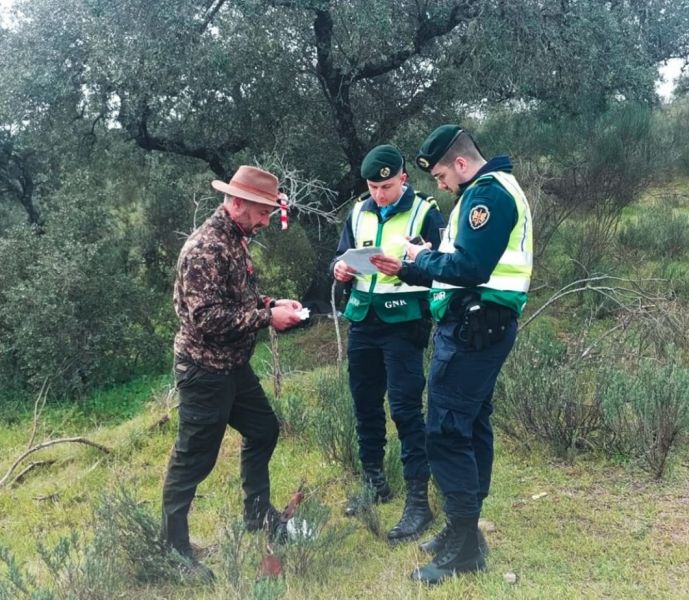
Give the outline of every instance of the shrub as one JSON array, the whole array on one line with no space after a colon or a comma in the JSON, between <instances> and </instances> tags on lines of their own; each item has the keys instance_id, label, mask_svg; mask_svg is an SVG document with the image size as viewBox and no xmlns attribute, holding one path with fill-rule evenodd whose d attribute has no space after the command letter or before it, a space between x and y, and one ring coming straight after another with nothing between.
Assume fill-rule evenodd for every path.
<instances>
[{"instance_id":1,"label":"shrub","mask_svg":"<svg viewBox=\"0 0 689 600\"><path fill-rule=\"evenodd\" d=\"M674 259L685 256L689 249L689 215L664 208L654 211L648 211L644 219L630 223L624 226L619 233L619 241L625 248L638 251L647 257L651 256L660 259Z\"/></svg>"},{"instance_id":2,"label":"shrub","mask_svg":"<svg viewBox=\"0 0 689 600\"><path fill-rule=\"evenodd\" d=\"M353 507L355 516L373 536L380 538L384 538L384 529L376 498L375 488L362 481L348 494L348 505Z\"/></svg>"},{"instance_id":3,"label":"shrub","mask_svg":"<svg viewBox=\"0 0 689 600\"><path fill-rule=\"evenodd\" d=\"M293 435L300 436L306 432L310 422L310 410L306 401L302 395L291 393L289 394L284 394L272 401L272 405L279 420L282 430L288 435Z\"/></svg>"},{"instance_id":4,"label":"shrub","mask_svg":"<svg viewBox=\"0 0 689 600\"><path fill-rule=\"evenodd\" d=\"M668 280L669 287L677 298L685 298L689 297L689 265L686 260L679 259L672 261L663 261L662 270L662 277Z\"/></svg>"},{"instance_id":5,"label":"shrub","mask_svg":"<svg viewBox=\"0 0 689 600\"><path fill-rule=\"evenodd\" d=\"M572 459L577 449L591 446L593 436L600 430L602 417L598 398L595 392L597 366L594 362L576 358L575 350L569 349L556 339L552 333L536 331L521 334L514 350L504 366L497 385L495 423L504 433L528 446L531 439L536 439L547 444L558 457Z\"/></svg>"},{"instance_id":6,"label":"shrub","mask_svg":"<svg viewBox=\"0 0 689 600\"><path fill-rule=\"evenodd\" d=\"M222 568L227 584L223 598L231 597L243 600L245 598L270 600L282 597L284 593L284 580L271 577L256 578L257 571L262 563L262 559L266 556L266 548L264 544L264 536L246 536L246 528L242 520L238 519L227 520L222 532L219 551Z\"/></svg>"},{"instance_id":7,"label":"shrub","mask_svg":"<svg viewBox=\"0 0 689 600\"><path fill-rule=\"evenodd\" d=\"M326 457L341 464L346 469L352 472L359 470L358 448L356 432L356 421L349 389L347 373L346 368L330 367L324 367L315 374L316 383L315 390L317 406L314 412L312 422L312 431L315 441Z\"/></svg>"},{"instance_id":8,"label":"shrub","mask_svg":"<svg viewBox=\"0 0 689 600\"><path fill-rule=\"evenodd\" d=\"M340 528L327 527L331 514L330 508L313 498L307 498L297 509L293 518L289 539L284 551L284 558L287 571L299 577L321 580L325 572L329 571L333 568L336 557L336 550L343 547L345 539L354 531L350 524Z\"/></svg>"},{"instance_id":9,"label":"shrub","mask_svg":"<svg viewBox=\"0 0 689 600\"><path fill-rule=\"evenodd\" d=\"M662 366L651 360L644 360L635 373L611 368L601 382L600 395L608 433L606 437L608 446L625 456L640 459L642 464L657 479L662 478L666 470L669 458L679 438L689 430L689 370L672 364Z\"/></svg>"},{"instance_id":10,"label":"shrub","mask_svg":"<svg viewBox=\"0 0 689 600\"><path fill-rule=\"evenodd\" d=\"M98 193L90 194L65 190L46 219L44 231L40 234L25 227L14 230L1 242L0 280L4 282L0 294L0 349L3 380L14 381L23 388L38 389L47 380L54 396L78 395L93 387L126 380L134 374L159 370L169 344L156 333L154 317L157 300L133 275L128 253L129 242L111 214L104 209L105 201Z\"/></svg>"},{"instance_id":11,"label":"shrub","mask_svg":"<svg viewBox=\"0 0 689 600\"><path fill-rule=\"evenodd\" d=\"M183 569L186 559L170 549L161 534L160 519L152 514L150 510L141 504L123 487L114 493L104 495L96 512L96 535L104 535L111 540L110 552L115 556L119 556L135 579L142 582L168 581L179 582L183 580Z\"/></svg>"},{"instance_id":12,"label":"shrub","mask_svg":"<svg viewBox=\"0 0 689 600\"><path fill-rule=\"evenodd\" d=\"M115 592L122 589L125 580L122 576L121 565L111 553L112 549L112 538L102 529L96 529L94 537L88 544L75 531L69 536L60 538L55 545L50 546L40 541L37 544L38 555L47 571L47 577L41 582L27 570L22 569L7 548L0 547L0 561L4 562L7 568L4 581L0 580L0 600L15 600L19 598L30 600L109 600L115 596Z\"/></svg>"}]
</instances>

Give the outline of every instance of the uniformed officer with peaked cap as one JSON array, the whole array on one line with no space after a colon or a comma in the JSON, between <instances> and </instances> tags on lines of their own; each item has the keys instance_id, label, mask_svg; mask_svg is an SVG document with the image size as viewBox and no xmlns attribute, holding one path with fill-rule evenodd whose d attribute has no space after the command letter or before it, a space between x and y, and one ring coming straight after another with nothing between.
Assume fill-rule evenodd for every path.
<instances>
[{"instance_id":1,"label":"uniformed officer with peaked cap","mask_svg":"<svg viewBox=\"0 0 689 600\"><path fill-rule=\"evenodd\" d=\"M447 523L439 535L420 546L435 557L428 564L413 571L412 578L430 584L437 583L452 575L483 570L485 566L478 528L479 515L490 485L493 457L493 436L490 420L493 392L497 376L515 341L517 322L527 299L532 265L532 222L527 199L512 173L512 163L507 156L499 156L486 161L470 135L457 125L447 124L435 129L423 143L416 158L417 165L435 178L439 188L459 195L437 251L427 245L407 245L407 261L401 262L396 256L371 259L382 272L396 276L410 285L427 284L431 280L430 308L434 319L439 322L434 339L434 350L429 377L426 445L431 471L442 492Z\"/></svg>"},{"instance_id":2,"label":"uniformed officer with peaked cap","mask_svg":"<svg viewBox=\"0 0 689 600\"><path fill-rule=\"evenodd\" d=\"M360 457L366 483L372 487L376 501L387 502L392 496L383 469L384 450L386 445L384 399L387 390L391 416L396 426L401 445L401 456L407 492L402 518L387 536L391 542L413 539L426 529L432 519L427 492L430 473L425 448L422 394L425 384L423 369L423 352L428 342L430 327L427 304L428 288L404 284L398 277L375 273L371 275L356 274L339 256L351 248L382 247L385 253L402 258L407 238L420 235L434 247L438 247L443 219L433 200L415 192L408 183L402 153L394 146L388 144L374 147L365 157L361 166L361 175L367 182L369 192L357 200L346 222L332 267L335 280L353 283L344 315L350 322L348 349L350 387L356 415ZM356 512L356 502L347 507L348 515Z\"/></svg>"}]
</instances>

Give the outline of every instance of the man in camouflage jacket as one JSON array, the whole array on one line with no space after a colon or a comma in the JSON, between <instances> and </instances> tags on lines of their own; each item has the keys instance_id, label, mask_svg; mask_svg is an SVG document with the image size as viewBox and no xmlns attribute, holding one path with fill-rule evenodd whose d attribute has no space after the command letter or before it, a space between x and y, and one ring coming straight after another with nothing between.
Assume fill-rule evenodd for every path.
<instances>
[{"instance_id":1,"label":"man in camouflage jacket","mask_svg":"<svg viewBox=\"0 0 689 600\"><path fill-rule=\"evenodd\" d=\"M240 472L244 494L244 518L248 530L275 528L279 515L270 502L269 462L278 438L278 421L249 363L259 330L270 325L281 331L300 322L301 303L293 300L273 300L258 291L246 239L268 224L271 214L278 205L278 180L272 174L253 167L241 166L229 183L214 180L213 187L225 194L224 202L186 241L179 255L173 301L181 324L174 343L176 382L180 397L178 434L169 462L163 490L163 536L179 553L193 560L188 529L188 513L197 487L209 474L214 467L227 424L242 435Z\"/></svg>"}]
</instances>

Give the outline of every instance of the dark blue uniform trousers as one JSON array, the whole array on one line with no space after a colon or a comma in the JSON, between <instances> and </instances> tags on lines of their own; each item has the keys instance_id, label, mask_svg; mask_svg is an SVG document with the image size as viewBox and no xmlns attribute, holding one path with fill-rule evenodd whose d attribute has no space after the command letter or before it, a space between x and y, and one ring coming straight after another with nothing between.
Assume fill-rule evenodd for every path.
<instances>
[{"instance_id":1,"label":"dark blue uniform trousers","mask_svg":"<svg viewBox=\"0 0 689 600\"><path fill-rule=\"evenodd\" d=\"M401 457L405 481L413 479L427 481L431 476L426 455L424 423L422 408L422 395L425 384L423 369L423 348L407 339L408 324L354 324L350 326L348 346L349 381L355 409L359 447L359 456L363 465L377 465L382 466L386 441L384 399L387 390L391 416L396 426L401 445Z\"/></svg>"},{"instance_id":2,"label":"dark blue uniform trousers","mask_svg":"<svg viewBox=\"0 0 689 600\"><path fill-rule=\"evenodd\" d=\"M445 511L449 519L471 517L480 513L483 500L488 494L493 462L493 435L490 418L493 411L492 398L497 376L515 341L517 328L516 320L512 320L501 340L480 351L476 351L468 343L456 340L452 335L456 322L440 323L434 337L434 351L429 376L427 426L427 450L431 471L444 497Z\"/></svg>"}]
</instances>

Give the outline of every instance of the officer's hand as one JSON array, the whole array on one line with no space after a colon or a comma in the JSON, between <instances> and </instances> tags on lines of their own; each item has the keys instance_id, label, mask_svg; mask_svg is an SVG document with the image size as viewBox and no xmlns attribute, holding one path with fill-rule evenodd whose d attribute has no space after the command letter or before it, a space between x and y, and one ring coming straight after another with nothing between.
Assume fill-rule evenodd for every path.
<instances>
[{"instance_id":1,"label":"officer's hand","mask_svg":"<svg viewBox=\"0 0 689 600\"><path fill-rule=\"evenodd\" d=\"M369 260L376 268L380 272L384 274L393 276L398 274L401 268L401 262L398 258L381 254L372 256Z\"/></svg>"},{"instance_id":2,"label":"officer's hand","mask_svg":"<svg viewBox=\"0 0 689 600\"><path fill-rule=\"evenodd\" d=\"M431 250L431 242L427 242L421 245L407 243L405 250L406 254L409 260L414 261L419 253L425 250Z\"/></svg>"},{"instance_id":3,"label":"officer's hand","mask_svg":"<svg viewBox=\"0 0 689 600\"><path fill-rule=\"evenodd\" d=\"M275 301L275 306L284 306L289 307L296 311L303 309L301 303L295 300L289 299L280 299Z\"/></svg>"},{"instance_id":4,"label":"officer's hand","mask_svg":"<svg viewBox=\"0 0 689 600\"><path fill-rule=\"evenodd\" d=\"M272 317L271 324L277 331L283 331L301 322L301 318L297 312L291 307L283 305L277 305L270 309Z\"/></svg>"},{"instance_id":5,"label":"officer's hand","mask_svg":"<svg viewBox=\"0 0 689 600\"><path fill-rule=\"evenodd\" d=\"M336 262L334 269L334 276L337 281L344 282L350 282L356 273L356 271L350 267L344 262L344 261L340 260Z\"/></svg>"}]
</instances>

